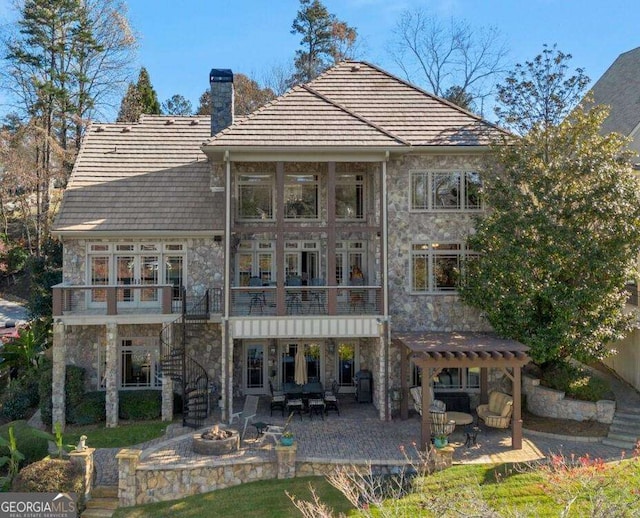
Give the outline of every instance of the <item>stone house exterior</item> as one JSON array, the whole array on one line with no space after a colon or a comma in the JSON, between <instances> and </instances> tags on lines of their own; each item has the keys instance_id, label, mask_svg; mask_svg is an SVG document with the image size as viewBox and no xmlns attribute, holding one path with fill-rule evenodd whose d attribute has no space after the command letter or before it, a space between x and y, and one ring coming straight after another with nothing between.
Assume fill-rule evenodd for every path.
<instances>
[{"instance_id":1,"label":"stone house exterior","mask_svg":"<svg viewBox=\"0 0 640 518\"><path fill-rule=\"evenodd\" d=\"M271 384L278 387L294 381L296 354L304 354L305 375L330 387L335 379L343 393L356 390L359 371L367 371L372 381L371 401L386 420L399 408L397 393L401 386L401 352L392 340L396 333L490 331L479 312L461 303L455 289L464 257L474 252L465 249L465 238L473 229L473 218L483 213L479 170L492 138L501 134L498 129L474 115L405 82L366 62L342 62L310 83L296 87L243 119L233 121L233 74L227 70L211 70L210 81L214 105L211 117L142 116L137 124L92 124L87 131L53 231L64 245L62 285L54 286L53 421L65 423L64 382L66 364L82 365L87 373L87 390L106 390L107 427L118 424L118 389L152 388L163 392L163 420L173 418L173 390L187 394L214 395L226 419L236 398L248 394L269 394ZM436 390L470 393L476 405L487 382L479 368L449 368L439 375ZM420 374L414 367L407 382L417 385ZM215 403L190 401L192 409Z\"/></svg>"}]
</instances>

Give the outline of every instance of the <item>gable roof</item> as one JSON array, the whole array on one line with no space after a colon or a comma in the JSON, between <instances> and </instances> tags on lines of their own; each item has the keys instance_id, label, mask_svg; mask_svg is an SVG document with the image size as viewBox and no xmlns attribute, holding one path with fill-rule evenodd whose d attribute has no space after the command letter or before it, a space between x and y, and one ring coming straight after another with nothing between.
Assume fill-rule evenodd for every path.
<instances>
[{"instance_id":1,"label":"gable roof","mask_svg":"<svg viewBox=\"0 0 640 518\"><path fill-rule=\"evenodd\" d=\"M417 146L485 146L502 131L478 117L446 101L428 93L366 62L346 61L333 67L306 85L296 87L257 111L214 136L205 144L204 148L251 147L277 147L336 146L369 148L384 147L390 149Z\"/></svg>"},{"instance_id":2,"label":"gable roof","mask_svg":"<svg viewBox=\"0 0 640 518\"><path fill-rule=\"evenodd\" d=\"M92 124L87 130L54 226L54 233L100 231L127 232L210 232L219 227L224 220L222 211L223 203L222 195L208 189L210 182L210 165L199 146L210 134L210 118L206 116L191 117L155 116L143 115L138 123Z\"/></svg>"},{"instance_id":3,"label":"gable roof","mask_svg":"<svg viewBox=\"0 0 640 518\"><path fill-rule=\"evenodd\" d=\"M606 133L615 131L629 137L640 123L640 47L620 55L595 84L591 90L596 104L610 105L610 114L601 127Z\"/></svg>"}]
</instances>

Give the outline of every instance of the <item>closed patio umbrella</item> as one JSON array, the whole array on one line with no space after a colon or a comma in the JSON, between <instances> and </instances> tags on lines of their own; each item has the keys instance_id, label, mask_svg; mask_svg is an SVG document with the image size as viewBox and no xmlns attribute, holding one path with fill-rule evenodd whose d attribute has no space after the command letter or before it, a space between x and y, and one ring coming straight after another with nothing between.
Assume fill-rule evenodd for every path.
<instances>
[{"instance_id":1,"label":"closed patio umbrella","mask_svg":"<svg viewBox=\"0 0 640 518\"><path fill-rule=\"evenodd\" d=\"M297 384L302 385L307 384L307 376L306 359L304 353L304 346L299 346L296 353L295 360L295 366L294 379Z\"/></svg>"}]
</instances>

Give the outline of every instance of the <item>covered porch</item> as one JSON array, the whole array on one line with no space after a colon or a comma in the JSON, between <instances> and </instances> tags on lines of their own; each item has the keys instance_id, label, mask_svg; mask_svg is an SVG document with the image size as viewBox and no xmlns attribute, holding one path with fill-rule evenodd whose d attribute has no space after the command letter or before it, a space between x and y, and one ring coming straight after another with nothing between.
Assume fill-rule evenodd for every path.
<instances>
[{"instance_id":1,"label":"covered porch","mask_svg":"<svg viewBox=\"0 0 640 518\"><path fill-rule=\"evenodd\" d=\"M403 333L394 337L392 341L401 352L401 419L408 419L409 387L408 381L411 362L422 369L422 387L421 448L427 447L431 439L431 426L429 410L431 403L431 380L446 368L458 368L481 367L480 402L485 404L488 399L488 369L500 369L512 382L513 412L511 424L512 449L517 450L522 449L521 369L530 361L527 347L517 341L504 339L489 334L452 332L448 333L426 332L422 333Z\"/></svg>"}]
</instances>

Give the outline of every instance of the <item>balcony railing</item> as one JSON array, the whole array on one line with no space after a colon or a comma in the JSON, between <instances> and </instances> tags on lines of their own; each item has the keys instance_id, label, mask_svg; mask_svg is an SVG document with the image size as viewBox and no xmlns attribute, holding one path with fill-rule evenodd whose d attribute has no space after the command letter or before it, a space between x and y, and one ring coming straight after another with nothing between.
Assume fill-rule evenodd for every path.
<instances>
[{"instance_id":1,"label":"balcony railing","mask_svg":"<svg viewBox=\"0 0 640 518\"><path fill-rule=\"evenodd\" d=\"M107 315L175 314L181 313L183 304L180 292L172 285L110 285L100 286L59 284L53 287L53 316L88 315L94 316ZM206 313L220 313L222 305L222 289L217 289L207 290L207 298L205 306ZM187 314L193 311L202 312L202 296L193 295L185 298L187 306Z\"/></svg>"},{"instance_id":2,"label":"balcony railing","mask_svg":"<svg viewBox=\"0 0 640 518\"><path fill-rule=\"evenodd\" d=\"M377 315L382 313L382 288L378 286L307 286L299 287L285 286L283 290L273 286L257 287L252 286L231 288L231 316L264 316L329 315Z\"/></svg>"}]
</instances>

